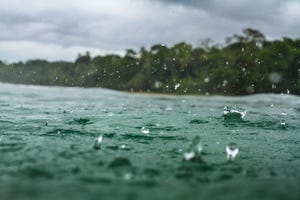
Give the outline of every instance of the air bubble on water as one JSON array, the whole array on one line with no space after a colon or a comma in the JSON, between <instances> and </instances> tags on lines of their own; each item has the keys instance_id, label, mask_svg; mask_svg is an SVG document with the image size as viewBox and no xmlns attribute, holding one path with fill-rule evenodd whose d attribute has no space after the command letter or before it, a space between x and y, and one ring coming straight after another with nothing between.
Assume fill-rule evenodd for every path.
<instances>
[{"instance_id":1,"label":"air bubble on water","mask_svg":"<svg viewBox=\"0 0 300 200\"><path fill-rule=\"evenodd\" d=\"M271 104L270 107L274 107L274 104Z\"/></svg>"},{"instance_id":2,"label":"air bubble on water","mask_svg":"<svg viewBox=\"0 0 300 200\"><path fill-rule=\"evenodd\" d=\"M201 141L199 136L195 136L187 152L184 153L183 156L185 160L201 160L201 156L202 148Z\"/></svg>"},{"instance_id":3,"label":"air bubble on water","mask_svg":"<svg viewBox=\"0 0 300 200\"><path fill-rule=\"evenodd\" d=\"M287 116L287 113L286 112L282 112L281 115L286 116Z\"/></svg>"},{"instance_id":4,"label":"air bubble on water","mask_svg":"<svg viewBox=\"0 0 300 200\"><path fill-rule=\"evenodd\" d=\"M144 127L142 127L141 130L142 133L145 134L149 134L150 132L150 130Z\"/></svg>"},{"instance_id":5,"label":"air bubble on water","mask_svg":"<svg viewBox=\"0 0 300 200\"><path fill-rule=\"evenodd\" d=\"M239 150L236 143L232 142L231 142L226 146L227 160L234 160L235 158L239 152Z\"/></svg>"},{"instance_id":6,"label":"air bubble on water","mask_svg":"<svg viewBox=\"0 0 300 200\"><path fill-rule=\"evenodd\" d=\"M176 90L180 87L180 83L176 83L178 84L175 84L174 89Z\"/></svg>"},{"instance_id":7,"label":"air bubble on water","mask_svg":"<svg viewBox=\"0 0 300 200\"><path fill-rule=\"evenodd\" d=\"M126 147L125 143L124 145L123 143L121 146L121 149L125 149Z\"/></svg>"},{"instance_id":8,"label":"air bubble on water","mask_svg":"<svg viewBox=\"0 0 300 200\"><path fill-rule=\"evenodd\" d=\"M96 139L94 145L94 147L92 148L97 149L101 149L101 144L103 140L103 136L101 135L99 135Z\"/></svg>"}]
</instances>

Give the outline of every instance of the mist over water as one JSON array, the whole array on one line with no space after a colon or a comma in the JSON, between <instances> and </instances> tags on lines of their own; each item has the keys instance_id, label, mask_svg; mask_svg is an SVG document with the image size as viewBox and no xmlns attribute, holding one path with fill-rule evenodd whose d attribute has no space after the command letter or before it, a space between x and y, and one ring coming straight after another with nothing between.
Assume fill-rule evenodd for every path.
<instances>
[{"instance_id":1,"label":"mist over water","mask_svg":"<svg viewBox=\"0 0 300 200\"><path fill-rule=\"evenodd\" d=\"M119 92L103 89L91 89L13 85L0 83L0 199L52 199L56 197L74 199L194 199L198 197L214 199L253 199L257 198L270 199L298 199L300 194L299 190L300 170L300 138L299 134L300 100L299 96L287 95L263 94L240 97L206 96L183 96L145 95ZM230 117L223 117L224 107L242 108L248 112L240 120ZM233 159L227 159L226 146L234 143L238 148L238 152ZM194 150L195 137L197 141L197 159L185 159L185 155Z\"/></svg>"}]
</instances>

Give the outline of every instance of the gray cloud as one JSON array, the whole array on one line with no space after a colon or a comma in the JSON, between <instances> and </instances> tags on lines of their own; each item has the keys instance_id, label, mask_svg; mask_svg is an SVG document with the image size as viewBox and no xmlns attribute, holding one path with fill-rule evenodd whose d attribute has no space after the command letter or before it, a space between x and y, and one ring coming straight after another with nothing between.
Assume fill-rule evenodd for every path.
<instances>
[{"instance_id":1,"label":"gray cloud","mask_svg":"<svg viewBox=\"0 0 300 200\"><path fill-rule=\"evenodd\" d=\"M61 59L74 60L79 51L90 50L93 56L99 53L120 52L127 48L138 48L142 46L148 46L158 43L172 44L183 41L195 44L201 39L209 37L218 42L235 33L240 33L243 28L248 27L258 28L271 39L286 36L297 37L300 29L299 25L300 17L300 2L295 0L282 1L278 0L206 0L202 1L190 0L118 0L106 1L88 0L84 1L78 0L29 0L25 1L19 0L12 0L8 1L0 1L0 59L9 61L24 60L31 58Z\"/></svg>"}]
</instances>

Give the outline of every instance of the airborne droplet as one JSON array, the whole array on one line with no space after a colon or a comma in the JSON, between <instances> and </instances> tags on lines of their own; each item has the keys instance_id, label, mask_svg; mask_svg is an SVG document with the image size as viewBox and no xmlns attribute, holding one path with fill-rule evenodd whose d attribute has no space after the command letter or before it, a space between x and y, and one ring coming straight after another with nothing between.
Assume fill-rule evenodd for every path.
<instances>
[{"instance_id":1,"label":"airborne droplet","mask_svg":"<svg viewBox=\"0 0 300 200\"><path fill-rule=\"evenodd\" d=\"M175 84L174 89L176 90L180 87L180 83L176 83L178 84Z\"/></svg>"}]
</instances>

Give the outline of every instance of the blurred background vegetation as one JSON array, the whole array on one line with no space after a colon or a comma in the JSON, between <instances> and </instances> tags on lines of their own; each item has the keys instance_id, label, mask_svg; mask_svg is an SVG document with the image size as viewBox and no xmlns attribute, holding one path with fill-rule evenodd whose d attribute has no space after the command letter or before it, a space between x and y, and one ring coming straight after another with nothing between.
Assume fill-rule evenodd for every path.
<instances>
[{"instance_id":1,"label":"blurred background vegetation","mask_svg":"<svg viewBox=\"0 0 300 200\"><path fill-rule=\"evenodd\" d=\"M234 35L227 38L225 44L212 44L209 39L205 40L197 47L183 42L170 47L161 44L153 45L149 50L143 47L137 52L131 49L127 50L125 55L110 55L91 57L88 51L83 55L79 54L75 62L49 62L41 59L15 63L7 63L0 61L0 81L9 83L66 86L91 87L101 87L125 91L188 94L195 94L242 95L256 93L285 93L300 94L300 39L282 38L281 40L267 41L260 31L248 28L243 30L243 35Z\"/></svg>"}]
</instances>

